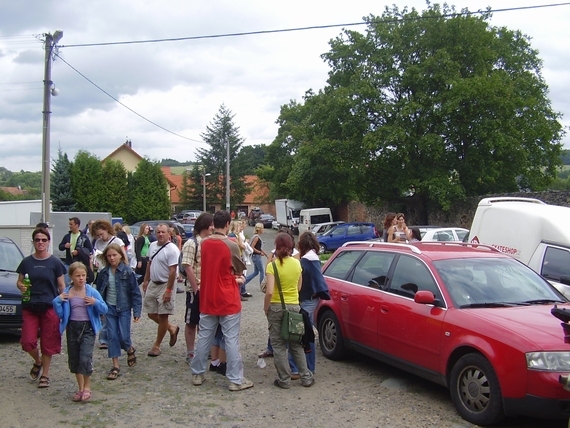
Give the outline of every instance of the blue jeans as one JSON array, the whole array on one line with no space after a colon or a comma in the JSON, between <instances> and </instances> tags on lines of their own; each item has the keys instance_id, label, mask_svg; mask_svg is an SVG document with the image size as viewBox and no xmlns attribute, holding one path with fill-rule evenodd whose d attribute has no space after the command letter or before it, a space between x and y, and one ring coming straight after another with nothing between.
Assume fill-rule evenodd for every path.
<instances>
[{"instance_id":1,"label":"blue jeans","mask_svg":"<svg viewBox=\"0 0 570 428\"><path fill-rule=\"evenodd\" d=\"M307 300L300 303L300 307L309 313L309 317L313 326L314 326L314 313L320 301L320 298L315 298L317 299ZM315 373L316 365L316 346L314 342L310 344L311 352L305 355L308 369L313 373ZM290 353L289 355L289 363L292 373L300 373Z\"/></svg>"},{"instance_id":2,"label":"blue jeans","mask_svg":"<svg viewBox=\"0 0 570 428\"><path fill-rule=\"evenodd\" d=\"M121 348L127 353L132 344L131 337L131 311L126 311L116 312L116 306L108 305L108 311L105 316L106 322L106 338L108 346L108 358L116 358L121 356Z\"/></svg>"},{"instance_id":3,"label":"blue jeans","mask_svg":"<svg viewBox=\"0 0 570 428\"><path fill-rule=\"evenodd\" d=\"M191 363L191 370L192 374L201 375L205 373L209 353L218 325L220 325L225 343L226 356L227 362L226 376L232 383L241 384L243 380L243 364L240 352L239 338L241 313L224 316L207 315L202 313L200 317L198 340L195 355Z\"/></svg>"},{"instance_id":4,"label":"blue jeans","mask_svg":"<svg viewBox=\"0 0 570 428\"><path fill-rule=\"evenodd\" d=\"M254 270L251 274L247 275L245 283L239 288L242 295L246 292L246 285L254 278L259 274L260 276L259 280L261 285L261 283L264 279L265 273L264 267L262 261L262 256L258 254L252 254L252 261L254 266Z\"/></svg>"}]
</instances>

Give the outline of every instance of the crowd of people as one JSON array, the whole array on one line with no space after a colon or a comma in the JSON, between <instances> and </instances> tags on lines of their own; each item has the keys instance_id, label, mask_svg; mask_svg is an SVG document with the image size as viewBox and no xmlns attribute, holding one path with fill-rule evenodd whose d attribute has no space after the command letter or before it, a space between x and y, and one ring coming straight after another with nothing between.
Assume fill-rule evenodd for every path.
<instances>
[{"instance_id":1,"label":"crowd of people","mask_svg":"<svg viewBox=\"0 0 570 428\"><path fill-rule=\"evenodd\" d=\"M408 227L405 222L405 217L403 213L388 212L385 217L383 227L384 225L383 235L382 237L384 242L397 243L404 243L421 241L420 229L417 227Z\"/></svg>"},{"instance_id":2,"label":"crowd of people","mask_svg":"<svg viewBox=\"0 0 570 428\"><path fill-rule=\"evenodd\" d=\"M313 386L315 369L314 312L321 298L329 299L327 287L320 270L318 242L311 232L300 235L298 248L291 233L280 231L275 241L275 249L269 254L263 250L263 225L255 224L255 234L248 240L244 235L245 224L223 210L214 214L202 213L195 222L193 237L182 246L181 239L165 224L158 225L153 236L148 225L142 225L138 237L134 238L127 227L113 227L108 221L100 220L90 223L88 230L81 230L79 218L69 218L69 229L59 246L66 256L64 262L48 252L51 236L46 224L39 224L32 234L34 251L19 264L17 286L23 293L27 287L23 278L28 277L32 285L30 302L22 302L22 347L34 361L29 376L41 389L50 387L50 365L52 356L61 352L61 336L66 333L69 371L75 375L78 387L72 401L87 402L92 396L90 379L93 372L93 354L97 337L100 349L106 349L112 365L106 376L110 380L116 380L121 374L120 357L125 352L127 367L133 367L138 362L131 335L131 322L139 323L143 309L149 319L156 323L156 337L147 353L148 357L158 357L167 332L171 348L177 343L180 327L170 321L175 309L176 281L182 275L185 283L184 334L193 386L203 385L207 369L228 377L230 391L240 391L253 387L253 382L244 377L239 341L242 305L251 295L245 288L256 276L266 285L263 307L268 323L268 347L261 357L274 356L277 375L274 385L288 389L292 380L299 379L304 387ZM279 332L285 308L289 311L303 313L308 324L303 342L283 339ZM252 264L254 271L247 276L247 266Z\"/></svg>"}]
</instances>

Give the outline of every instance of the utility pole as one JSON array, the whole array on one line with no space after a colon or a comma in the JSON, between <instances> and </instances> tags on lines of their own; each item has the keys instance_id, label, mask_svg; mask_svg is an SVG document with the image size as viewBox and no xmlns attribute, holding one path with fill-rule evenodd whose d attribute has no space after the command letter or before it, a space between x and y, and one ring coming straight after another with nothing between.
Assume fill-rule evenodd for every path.
<instances>
[{"instance_id":1,"label":"utility pole","mask_svg":"<svg viewBox=\"0 0 570 428\"><path fill-rule=\"evenodd\" d=\"M50 216L50 174L51 170L50 165L50 133L51 95L55 96L58 92L53 85L51 78L51 70L53 49L63 36L63 31L57 29L53 35L49 33L44 34L45 38L44 46L45 52L44 83L43 108L42 156L42 221L49 224Z\"/></svg>"},{"instance_id":2,"label":"utility pole","mask_svg":"<svg viewBox=\"0 0 570 428\"><path fill-rule=\"evenodd\" d=\"M227 135L226 136L227 153L226 172L226 211L230 213L230 141Z\"/></svg>"}]
</instances>

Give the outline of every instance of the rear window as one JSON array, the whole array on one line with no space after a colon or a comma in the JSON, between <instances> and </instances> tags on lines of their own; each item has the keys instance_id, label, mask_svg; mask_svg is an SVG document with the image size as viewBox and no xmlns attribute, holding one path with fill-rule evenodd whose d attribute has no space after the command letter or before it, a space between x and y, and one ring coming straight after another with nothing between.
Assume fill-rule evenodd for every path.
<instances>
[{"instance_id":1,"label":"rear window","mask_svg":"<svg viewBox=\"0 0 570 428\"><path fill-rule=\"evenodd\" d=\"M312 215L310 218L310 224L314 224L323 223L331 221L330 216L327 214L322 214L320 215Z\"/></svg>"}]
</instances>

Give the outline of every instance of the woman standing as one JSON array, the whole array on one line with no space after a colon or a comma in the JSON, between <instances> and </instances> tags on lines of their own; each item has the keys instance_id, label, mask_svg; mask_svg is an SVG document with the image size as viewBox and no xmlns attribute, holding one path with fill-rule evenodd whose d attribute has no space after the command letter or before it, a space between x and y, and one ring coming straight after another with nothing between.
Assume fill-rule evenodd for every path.
<instances>
[{"instance_id":1,"label":"woman standing","mask_svg":"<svg viewBox=\"0 0 570 428\"><path fill-rule=\"evenodd\" d=\"M408 228L405 222L405 218L403 213L398 213L396 216L396 229L395 233L399 243L400 242L405 243L411 239L411 232Z\"/></svg>"},{"instance_id":2,"label":"woman standing","mask_svg":"<svg viewBox=\"0 0 570 428\"><path fill-rule=\"evenodd\" d=\"M135 252L137 263L135 271L138 275L144 276L146 272L146 268L148 263L148 256L147 256L151 241L149 237L150 231L150 226L144 222L140 227L138 236L135 242Z\"/></svg>"},{"instance_id":3,"label":"woman standing","mask_svg":"<svg viewBox=\"0 0 570 428\"><path fill-rule=\"evenodd\" d=\"M287 311L299 312L299 291L302 285L301 266L299 260L291 257L292 239L288 234L278 233L275 242L275 252L276 262L267 265L267 288L264 303L264 310L268 320L270 340L273 348L274 362L278 376L274 383L278 387L286 389L290 388L291 376L287 355L290 351L299 370L302 386L309 387L314 384L314 378L312 373L307 367L303 346L297 341L285 340L281 338L281 326L284 313L281 301L281 293ZM273 271L276 267L277 272Z\"/></svg>"},{"instance_id":4,"label":"woman standing","mask_svg":"<svg viewBox=\"0 0 570 428\"><path fill-rule=\"evenodd\" d=\"M48 252L49 245L51 238L49 231L44 228L36 228L32 234L34 252L29 256L24 258L16 270L19 275L17 282L17 286L23 293L26 288L22 281L27 273L31 283L31 293L30 302L22 302L22 315L23 319L20 342L23 348L33 359L34 363L29 375L32 380L40 379L38 388L46 388L50 386L49 372L52 356L61 352L61 336L59 332L59 319L52 305L53 299L65 289L64 277L65 269L63 264L59 259ZM38 335L40 339L41 356L38 348Z\"/></svg>"},{"instance_id":5,"label":"woman standing","mask_svg":"<svg viewBox=\"0 0 570 428\"><path fill-rule=\"evenodd\" d=\"M318 254L320 250L318 241L312 232L304 232L299 238L298 245L301 258L302 276L302 286L299 295L300 307L308 313L312 325L315 326L314 313L321 299L330 300L328 287L321 272L321 263ZM313 340L310 344L310 352L305 354L308 368L314 375L316 366L316 356L315 343ZM290 354L289 361L292 373L298 373L297 367Z\"/></svg>"},{"instance_id":6,"label":"woman standing","mask_svg":"<svg viewBox=\"0 0 570 428\"><path fill-rule=\"evenodd\" d=\"M254 271L246 277L246 281L241 288L241 292L242 298L251 297L251 294L246 292L246 285L254 278L259 274L260 278L259 279L261 284L264 278L264 272L263 263L261 258L262 256L267 257L267 255L262 249L262 244L261 235L264 231L264 227L262 223L257 223L255 226L255 233L250 241L250 245L253 249L252 260L254 267Z\"/></svg>"},{"instance_id":7,"label":"woman standing","mask_svg":"<svg viewBox=\"0 0 570 428\"><path fill-rule=\"evenodd\" d=\"M139 322L142 308L142 296L134 273L127 263L119 245L112 243L105 248L102 255L108 263L97 276L97 287L108 307L108 311L106 315L106 331L108 347L108 357L112 359L113 365L106 378L114 381L120 375L119 360L122 348L127 354L127 365L131 367L135 366L137 360L135 355L136 349L132 346L131 335L131 311L134 323Z\"/></svg>"},{"instance_id":8,"label":"woman standing","mask_svg":"<svg viewBox=\"0 0 570 428\"><path fill-rule=\"evenodd\" d=\"M398 242L398 238L396 234L396 222L397 224L396 214L392 212L388 212L384 220L384 225L383 238L384 242Z\"/></svg>"}]
</instances>

